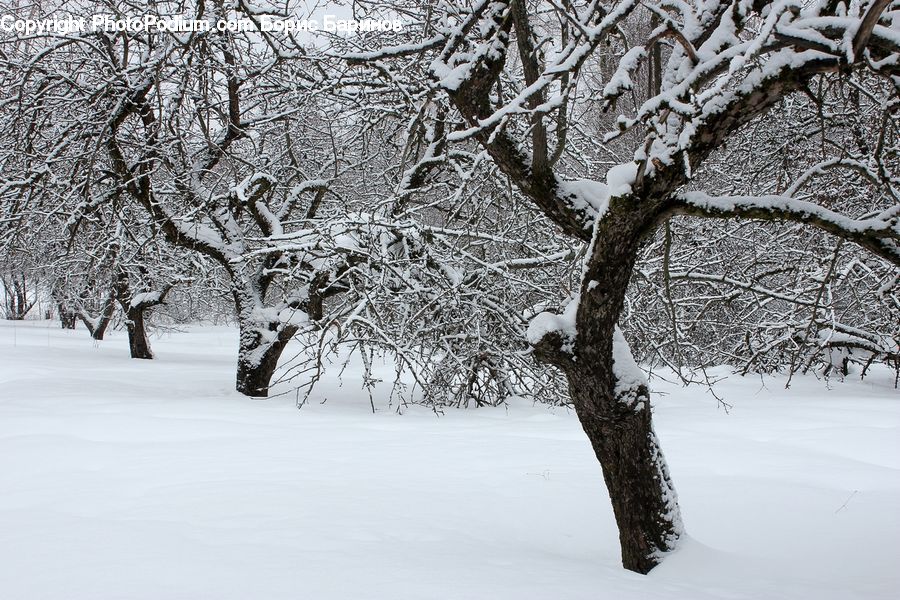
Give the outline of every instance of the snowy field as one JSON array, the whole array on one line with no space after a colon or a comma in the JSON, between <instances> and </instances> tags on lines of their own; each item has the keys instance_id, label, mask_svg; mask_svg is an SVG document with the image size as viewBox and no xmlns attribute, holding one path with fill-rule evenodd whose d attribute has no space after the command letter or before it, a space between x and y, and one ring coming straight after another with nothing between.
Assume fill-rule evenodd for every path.
<instances>
[{"instance_id":1,"label":"snowy field","mask_svg":"<svg viewBox=\"0 0 900 600\"><path fill-rule=\"evenodd\" d=\"M701 388L685 389L655 380L657 427L681 500L689 539L647 578L621 569L613 520L599 468L572 412L522 403L507 408L449 411L440 418L423 408L373 413L355 378L325 381L312 403L297 411L292 396L253 401L231 392L236 336L232 329L205 327L152 340L158 361L129 360L124 333L114 332L97 347L83 330L64 332L53 323L0 321L0 599L10 600L453 599L814 599L899 598L900 590L900 396L886 371L862 382L830 383L799 377L786 392L783 380L732 377L717 387L734 408L728 414Z\"/></svg>"}]
</instances>

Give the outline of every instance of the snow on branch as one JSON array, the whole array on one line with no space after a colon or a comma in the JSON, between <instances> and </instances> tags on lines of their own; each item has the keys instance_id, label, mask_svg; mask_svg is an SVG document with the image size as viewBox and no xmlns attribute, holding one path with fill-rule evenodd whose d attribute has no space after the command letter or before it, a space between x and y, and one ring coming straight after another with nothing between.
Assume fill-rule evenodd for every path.
<instances>
[{"instance_id":1,"label":"snow on branch","mask_svg":"<svg viewBox=\"0 0 900 600\"><path fill-rule=\"evenodd\" d=\"M784 196L712 196L699 192L686 192L675 196L672 206L672 213L711 218L748 218L764 220L786 220L810 225L839 237L856 243L891 263L900 266L900 217L859 219L850 218L811 202L803 201Z\"/></svg>"},{"instance_id":2,"label":"snow on branch","mask_svg":"<svg viewBox=\"0 0 900 600\"><path fill-rule=\"evenodd\" d=\"M581 296L577 295L572 298L560 313L556 313L545 311L532 318L528 327L526 337L528 342L534 349L535 354L543 360L552 364L559 364L566 360L574 354L577 334L576 317Z\"/></svg>"}]
</instances>

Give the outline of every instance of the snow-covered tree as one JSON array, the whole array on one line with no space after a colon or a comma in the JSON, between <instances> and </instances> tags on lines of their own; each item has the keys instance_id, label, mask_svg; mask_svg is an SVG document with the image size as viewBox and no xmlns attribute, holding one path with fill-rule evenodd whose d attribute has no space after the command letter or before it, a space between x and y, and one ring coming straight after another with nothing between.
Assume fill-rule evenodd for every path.
<instances>
[{"instance_id":1,"label":"snow-covered tree","mask_svg":"<svg viewBox=\"0 0 900 600\"><path fill-rule=\"evenodd\" d=\"M150 226L174 246L205 255L226 272L241 332L236 385L239 392L254 396L265 395L280 354L297 329L320 311L322 298L332 293L335 273L346 268L346 252L333 255L317 246L314 228L302 250L254 254L254 239L305 227L303 220L314 219L331 182L346 166L338 139L328 125L335 115L316 103L315 93L323 83L321 73L309 78L302 71L314 64L284 67L278 52L256 35L239 35L214 27L228 15L223 1L187 5L161 3L156 9L161 17L193 11L195 18L212 24L208 30L181 35L177 32L77 32L57 38L43 38L38 48L28 47L8 59L16 74L16 107L9 124L22 133L19 145L32 160L20 167L19 189L55 189L72 213L88 204L117 201L141 208L150 219ZM111 279L111 302L126 289L117 271Z\"/></svg>"},{"instance_id":2,"label":"snow-covered tree","mask_svg":"<svg viewBox=\"0 0 900 600\"><path fill-rule=\"evenodd\" d=\"M886 0L855 2L635 2L544 2L488 0L418 11L420 38L355 53L348 59L380 65L390 73L409 73L420 67L466 123L449 137L455 141L476 139L510 180L554 222L559 233L588 245L579 290L561 313L544 313L533 318L527 335L537 357L563 370L578 415L602 467L619 527L623 562L628 569L647 573L675 546L683 531L677 500L652 424L648 385L618 327L632 274L643 244L667 221L679 215L713 219L751 219L802 224L859 246L893 266L900 264L900 206L892 190L897 176L894 150L881 159L883 174L871 183L883 190L866 212L827 203L824 197L800 194L804 181L823 169L803 174L776 192L759 185L745 193L723 193L701 175L707 161L754 123L765 121L773 107L819 83L851 87L854 77L880 77L884 83L873 88L887 119L895 119L899 43L896 33L900 13ZM586 179L572 179L566 159L577 162L580 151L569 127L571 113L589 103L617 111L603 144L619 150L617 164ZM612 70L604 46L622 49ZM634 83L641 73L651 82L640 97ZM894 149L894 126L885 126L886 145ZM650 31L633 42L628 31Z\"/></svg>"}]
</instances>

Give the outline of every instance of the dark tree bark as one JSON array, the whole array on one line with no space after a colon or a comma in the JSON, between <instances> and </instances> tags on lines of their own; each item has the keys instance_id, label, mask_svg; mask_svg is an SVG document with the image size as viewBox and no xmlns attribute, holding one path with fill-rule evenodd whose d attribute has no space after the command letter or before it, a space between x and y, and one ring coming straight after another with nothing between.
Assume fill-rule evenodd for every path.
<instances>
[{"instance_id":1,"label":"dark tree bark","mask_svg":"<svg viewBox=\"0 0 900 600\"><path fill-rule=\"evenodd\" d=\"M61 326L64 329L75 330L77 319L76 314L61 303L57 301L57 306L58 314Z\"/></svg>"},{"instance_id":2,"label":"dark tree bark","mask_svg":"<svg viewBox=\"0 0 900 600\"><path fill-rule=\"evenodd\" d=\"M158 291L139 294L133 294L128 272L120 270L117 275L115 290L116 297L126 317L126 324L129 340L129 346L131 358L138 359L154 359L146 331L145 315L148 310L164 303L166 297L175 284L169 284Z\"/></svg>"},{"instance_id":3,"label":"dark tree bark","mask_svg":"<svg viewBox=\"0 0 900 600\"><path fill-rule=\"evenodd\" d=\"M586 315L578 319L578 326L591 325L610 332L587 340L579 335L574 356L561 350L563 340L558 335L550 334L536 348L539 358L559 366L565 373L579 420L600 463L618 527L623 567L639 573L646 573L659 563L664 553L673 550L683 531L676 495L663 454L653 428L649 391L645 385L623 389L621 378L614 373L615 362L613 350L615 322L595 312L587 311Z\"/></svg>"},{"instance_id":4,"label":"dark tree bark","mask_svg":"<svg viewBox=\"0 0 900 600\"><path fill-rule=\"evenodd\" d=\"M36 300L28 301L28 291L26 279L24 274L17 276L14 273L8 280L4 278L0 282L4 288L6 318L10 320L23 320L34 304Z\"/></svg>"},{"instance_id":5,"label":"dark tree bark","mask_svg":"<svg viewBox=\"0 0 900 600\"><path fill-rule=\"evenodd\" d=\"M126 313L126 324L129 340L129 346L131 358L140 359L154 359L146 332L144 317L145 308L131 308Z\"/></svg>"},{"instance_id":6,"label":"dark tree bark","mask_svg":"<svg viewBox=\"0 0 900 600\"><path fill-rule=\"evenodd\" d=\"M674 489L651 422L651 412L647 401L645 408L614 416L580 416L581 422L602 468L619 532L622 563L626 569L645 574L658 564L664 553L672 550L682 533L682 528Z\"/></svg>"},{"instance_id":7,"label":"dark tree bark","mask_svg":"<svg viewBox=\"0 0 900 600\"><path fill-rule=\"evenodd\" d=\"M662 554L673 549L683 531L675 492L653 428L649 391L644 383L635 387L622 369L635 369L634 365L616 364L632 360L623 336L615 334L640 242L647 233L641 226L651 218L632 207L610 207L610 214L598 227L593 250L586 270L576 323L578 334L575 347L576 361L566 370L570 388L580 420L603 470L619 530L623 565L630 570L646 574L661 560ZM615 344L623 347L614 351Z\"/></svg>"},{"instance_id":8,"label":"dark tree bark","mask_svg":"<svg viewBox=\"0 0 900 600\"><path fill-rule=\"evenodd\" d=\"M659 563L664 553L673 550L683 531L676 494L653 427L649 391L640 374L629 375L636 369L624 338L616 329L641 240L652 230L654 202L647 200L638 204L622 201L614 202L607 216L598 226L584 276L576 317L577 336L571 348L566 348L567 341L555 332L548 333L535 347L536 357L562 369L567 378L570 394L581 424L600 463L618 526L623 567L639 573L646 573Z\"/></svg>"},{"instance_id":9,"label":"dark tree bark","mask_svg":"<svg viewBox=\"0 0 900 600\"><path fill-rule=\"evenodd\" d=\"M101 341L104 339L105 333L112 319L115 309L115 296L111 293L104 299L99 316L95 319L82 308L78 309L77 314L78 318L83 322L94 340Z\"/></svg>"},{"instance_id":10,"label":"dark tree bark","mask_svg":"<svg viewBox=\"0 0 900 600\"><path fill-rule=\"evenodd\" d=\"M297 327L273 323L264 325L241 320L241 325L239 351L236 378L236 388L239 393L253 397L267 397L272 378L284 349L297 330Z\"/></svg>"}]
</instances>

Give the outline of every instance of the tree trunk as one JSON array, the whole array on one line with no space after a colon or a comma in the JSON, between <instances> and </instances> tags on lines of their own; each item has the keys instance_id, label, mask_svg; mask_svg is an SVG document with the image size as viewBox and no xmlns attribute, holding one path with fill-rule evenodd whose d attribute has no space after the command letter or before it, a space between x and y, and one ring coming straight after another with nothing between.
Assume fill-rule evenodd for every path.
<instances>
[{"instance_id":1,"label":"tree trunk","mask_svg":"<svg viewBox=\"0 0 900 600\"><path fill-rule=\"evenodd\" d=\"M2 285L4 292L6 318L10 320L24 320L26 316L36 301L28 302L27 283L24 275L16 276L14 273L7 282L6 278L2 280Z\"/></svg>"},{"instance_id":2,"label":"tree trunk","mask_svg":"<svg viewBox=\"0 0 900 600\"><path fill-rule=\"evenodd\" d=\"M176 283L169 283L156 292L148 292L136 297L132 292L132 287L127 270L119 269L117 274L114 292L116 298L126 316L126 325L128 333L131 359L154 359L146 332L145 315L148 310L164 303L165 299Z\"/></svg>"},{"instance_id":3,"label":"tree trunk","mask_svg":"<svg viewBox=\"0 0 900 600\"><path fill-rule=\"evenodd\" d=\"M578 410L580 420L601 465L619 531L622 563L625 568L643 574L647 573L660 562L664 553L673 550L678 539L683 532L676 495L652 425L649 401L633 409L615 411L615 414L589 414ZM582 386L590 386L597 382L584 381Z\"/></svg>"},{"instance_id":4,"label":"tree trunk","mask_svg":"<svg viewBox=\"0 0 900 600\"><path fill-rule=\"evenodd\" d=\"M78 316L85 325L94 340L101 341L104 339L105 332L112 319L115 309L115 299L113 294L110 294L103 302L100 315L94 320L82 307L78 309Z\"/></svg>"},{"instance_id":5,"label":"tree trunk","mask_svg":"<svg viewBox=\"0 0 900 600\"><path fill-rule=\"evenodd\" d=\"M96 322L96 327L91 332L92 338L101 342L104 338L105 332L112 319L114 311L114 303L112 297L106 300L101 314Z\"/></svg>"},{"instance_id":6,"label":"tree trunk","mask_svg":"<svg viewBox=\"0 0 900 600\"><path fill-rule=\"evenodd\" d=\"M100 325L95 328L90 329L91 338L97 341L101 341L104 339L105 333L107 327L108 321L104 320L101 320Z\"/></svg>"},{"instance_id":7,"label":"tree trunk","mask_svg":"<svg viewBox=\"0 0 900 600\"><path fill-rule=\"evenodd\" d=\"M58 314L62 329L75 329L77 318L74 312L64 307L62 303L57 303Z\"/></svg>"},{"instance_id":8,"label":"tree trunk","mask_svg":"<svg viewBox=\"0 0 900 600\"><path fill-rule=\"evenodd\" d=\"M617 326L641 241L650 231L650 219L631 206L618 206L611 201L609 213L597 226L594 245L585 270L577 315L577 360L570 366L568 378L580 419L603 470L619 530L623 567L636 572L646 573L659 563L664 553L673 550L683 530L676 494L652 424L652 411L646 378L635 362L624 336Z\"/></svg>"},{"instance_id":9,"label":"tree trunk","mask_svg":"<svg viewBox=\"0 0 900 600\"><path fill-rule=\"evenodd\" d=\"M24 276L23 275L21 285L19 286L18 295L18 320L24 320L33 303L29 303L27 300L27 288L25 284Z\"/></svg>"},{"instance_id":10,"label":"tree trunk","mask_svg":"<svg viewBox=\"0 0 900 600\"><path fill-rule=\"evenodd\" d=\"M268 324L240 322L240 341L236 380L236 389L239 393L253 397L267 397L272 377L284 348L296 332L298 327L272 323Z\"/></svg>"},{"instance_id":11,"label":"tree trunk","mask_svg":"<svg viewBox=\"0 0 900 600\"><path fill-rule=\"evenodd\" d=\"M145 309L138 307L131 307L126 314L126 325L128 333L131 358L140 359L153 359L153 355L150 346L146 333L144 317Z\"/></svg>"},{"instance_id":12,"label":"tree trunk","mask_svg":"<svg viewBox=\"0 0 900 600\"><path fill-rule=\"evenodd\" d=\"M617 326L640 241L645 233L641 228L641 221L630 219L627 212L617 213L612 206L609 215L599 223L592 250L587 262L575 316L575 338L564 331L549 331L533 343L536 357L560 368L565 373L577 415L601 465L619 530L623 567L639 573L646 573L659 563L665 553L674 549L683 531L676 494L653 428L649 392L645 377L634 362L626 341Z\"/></svg>"},{"instance_id":13,"label":"tree trunk","mask_svg":"<svg viewBox=\"0 0 900 600\"><path fill-rule=\"evenodd\" d=\"M536 357L561 368L567 376L569 391L582 426L601 465L619 531L623 567L644 574L658 564L665 553L674 549L683 531L677 498L666 463L653 428L649 392L646 382L634 362L623 336L597 312L579 310L576 359L562 351L566 340L555 332L547 333L535 347Z\"/></svg>"}]
</instances>

